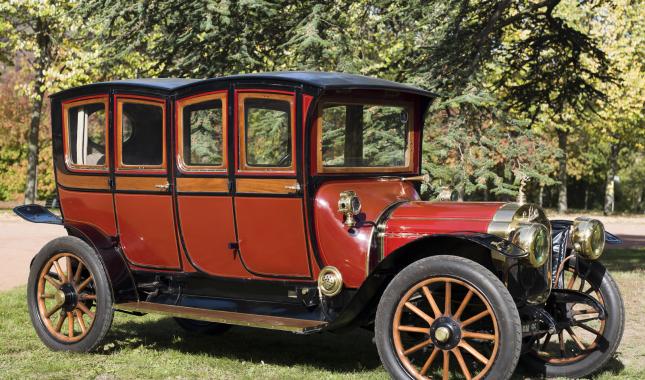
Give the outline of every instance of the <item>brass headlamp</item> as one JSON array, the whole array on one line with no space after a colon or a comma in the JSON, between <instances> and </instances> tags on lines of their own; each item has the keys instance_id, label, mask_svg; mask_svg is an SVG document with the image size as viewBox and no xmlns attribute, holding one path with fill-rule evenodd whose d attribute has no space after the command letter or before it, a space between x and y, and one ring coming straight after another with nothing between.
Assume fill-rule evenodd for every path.
<instances>
[{"instance_id":1,"label":"brass headlamp","mask_svg":"<svg viewBox=\"0 0 645 380\"><path fill-rule=\"evenodd\" d=\"M584 258L590 260L596 260L602 255L605 244L605 232L604 225L598 220L585 217L580 217L575 219L572 228L571 240L575 251Z\"/></svg>"},{"instance_id":2,"label":"brass headlamp","mask_svg":"<svg viewBox=\"0 0 645 380\"><path fill-rule=\"evenodd\" d=\"M513 243L528 253L526 260L535 268L541 267L548 259L550 252L550 245L551 245L549 233L547 227L539 223L522 224L513 234L512 239Z\"/></svg>"}]
</instances>

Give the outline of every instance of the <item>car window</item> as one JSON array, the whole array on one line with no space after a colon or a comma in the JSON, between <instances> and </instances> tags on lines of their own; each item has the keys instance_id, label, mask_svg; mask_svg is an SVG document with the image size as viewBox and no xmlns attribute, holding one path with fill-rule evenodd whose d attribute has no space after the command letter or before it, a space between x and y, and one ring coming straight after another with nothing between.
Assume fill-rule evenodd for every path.
<instances>
[{"instance_id":1,"label":"car window","mask_svg":"<svg viewBox=\"0 0 645 380\"><path fill-rule=\"evenodd\" d=\"M182 117L182 133L181 144L183 164L187 166L205 167L206 166L222 166L224 159L224 134L223 107L222 100L218 99L211 99L183 106Z\"/></svg>"},{"instance_id":2,"label":"car window","mask_svg":"<svg viewBox=\"0 0 645 380\"><path fill-rule=\"evenodd\" d=\"M406 166L408 157L409 133L409 111L405 107L385 105L355 104L330 104L323 108L320 122L321 135L322 167L386 167L393 168Z\"/></svg>"},{"instance_id":3,"label":"car window","mask_svg":"<svg viewBox=\"0 0 645 380\"><path fill-rule=\"evenodd\" d=\"M164 123L163 118L164 114L162 105L148 103L123 101L121 105L120 132L121 154L121 164L131 166L159 166L163 165L164 159Z\"/></svg>"},{"instance_id":4,"label":"car window","mask_svg":"<svg viewBox=\"0 0 645 380\"><path fill-rule=\"evenodd\" d=\"M102 167L106 167L106 131L107 127L106 116L106 105L103 101L98 103L89 103L76 106L72 106L67 109L68 157L68 162L75 166Z\"/></svg>"},{"instance_id":5,"label":"car window","mask_svg":"<svg viewBox=\"0 0 645 380\"><path fill-rule=\"evenodd\" d=\"M287 168L292 166L291 119L291 105L289 101L273 99L251 99L244 100L245 139L246 165L260 167L283 167Z\"/></svg>"}]
</instances>

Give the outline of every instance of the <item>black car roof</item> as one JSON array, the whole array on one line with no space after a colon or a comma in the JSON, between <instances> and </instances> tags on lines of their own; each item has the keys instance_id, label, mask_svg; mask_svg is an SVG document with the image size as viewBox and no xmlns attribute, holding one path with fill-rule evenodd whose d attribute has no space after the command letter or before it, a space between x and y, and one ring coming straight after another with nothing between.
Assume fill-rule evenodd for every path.
<instances>
[{"instance_id":1,"label":"black car roof","mask_svg":"<svg viewBox=\"0 0 645 380\"><path fill-rule=\"evenodd\" d=\"M144 88L171 92L187 88L191 86L223 81L240 80L283 81L313 86L324 90L333 89L366 89L400 91L430 97L436 97L432 93L417 87L377 78L345 73L328 72L285 71L287 72L275 72L235 75L204 79L164 78L150 78L117 80L90 84L62 91L51 96L55 97L60 96L69 91L83 89L90 90L97 87L118 86Z\"/></svg>"}]
</instances>

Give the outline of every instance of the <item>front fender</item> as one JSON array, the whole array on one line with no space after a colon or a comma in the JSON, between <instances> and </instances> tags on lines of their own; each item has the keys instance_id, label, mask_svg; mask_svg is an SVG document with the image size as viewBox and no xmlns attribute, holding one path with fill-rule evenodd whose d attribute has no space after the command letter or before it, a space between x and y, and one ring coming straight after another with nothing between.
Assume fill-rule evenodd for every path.
<instances>
[{"instance_id":1,"label":"front fender","mask_svg":"<svg viewBox=\"0 0 645 380\"><path fill-rule=\"evenodd\" d=\"M394 276L407 266L423 258L443 254L448 254L468 258L479 263L495 272L491 251L495 251L507 257L521 258L527 255L524 251L499 237L487 234L437 234L425 236L412 241L394 251L378 263L355 293L347 305L330 324L328 329L336 330L359 325L369 320L376 309L381 295Z\"/></svg>"}]
</instances>

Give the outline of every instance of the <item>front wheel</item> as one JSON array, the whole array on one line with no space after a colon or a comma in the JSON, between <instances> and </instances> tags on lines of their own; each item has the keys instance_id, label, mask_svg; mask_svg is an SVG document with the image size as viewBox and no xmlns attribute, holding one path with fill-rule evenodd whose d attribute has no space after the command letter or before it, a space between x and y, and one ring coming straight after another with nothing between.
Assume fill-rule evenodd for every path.
<instances>
[{"instance_id":1,"label":"front wheel","mask_svg":"<svg viewBox=\"0 0 645 380\"><path fill-rule=\"evenodd\" d=\"M570 377L574 378L585 377L601 369L615 353L622 338L625 321L624 306L618 286L601 262L588 262L571 256L565 264L562 277L558 284L558 287L579 291L591 296L604 305L607 312L606 318L601 320L597 311L584 304L575 304L567 305L566 314L570 321L553 335L547 334L534 340L529 350L522 358L522 362L533 371L538 372L547 377Z\"/></svg>"},{"instance_id":2,"label":"front wheel","mask_svg":"<svg viewBox=\"0 0 645 380\"><path fill-rule=\"evenodd\" d=\"M111 325L113 317L113 302L111 288L102 262L94 250L86 243L76 237L61 237L50 242L44 246L34 259L30 271L28 283L28 304L31 320L38 335L45 345L54 350L73 351L91 351L101 342Z\"/></svg>"},{"instance_id":3,"label":"front wheel","mask_svg":"<svg viewBox=\"0 0 645 380\"><path fill-rule=\"evenodd\" d=\"M507 289L489 270L470 260L453 256L435 256L417 261L400 272L387 287L378 305L375 328L376 342L380 358L392 377L398 379L421 378L427 377L448 379L453 372L468 379L508 379L515 369L521 351L521 323L517 309Z\"/></svg>"}]
</instances>

